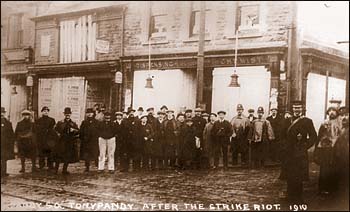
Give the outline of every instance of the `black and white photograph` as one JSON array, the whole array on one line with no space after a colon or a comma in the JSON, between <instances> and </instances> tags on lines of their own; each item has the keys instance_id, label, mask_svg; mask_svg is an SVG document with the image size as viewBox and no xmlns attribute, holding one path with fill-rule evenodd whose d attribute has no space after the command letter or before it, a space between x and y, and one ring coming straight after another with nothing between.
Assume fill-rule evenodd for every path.
<instances>
[{"instance_id":1,"label":"black and white photograph","mask_svg":"<svg viewBox=\"0 0 350 212\"><path fill-rule=\"evenodd\" d=\"M1 211L349 211L349 1L1 1Z\"/></svg>"}]
</instances>

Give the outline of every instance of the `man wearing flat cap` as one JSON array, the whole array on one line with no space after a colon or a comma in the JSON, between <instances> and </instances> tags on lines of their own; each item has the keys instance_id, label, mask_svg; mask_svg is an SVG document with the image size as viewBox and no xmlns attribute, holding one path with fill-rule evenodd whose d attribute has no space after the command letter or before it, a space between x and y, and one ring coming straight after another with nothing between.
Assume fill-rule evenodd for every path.
<instances>
[{"instance_id":1,"label":"man wearing flat cap","mask_svg":"<svg viewBox=\"0 0 350 212\"><path fill-rule=\"evenodd\" d=\"M77 153L77 140L79 137L79 128L77 124L71 119L72 112L70 107L66 107L63 113L65 117L62 121L58 121L54 129L58 133L59 139L58 143L55 148L55 171L57 175L60 163L63 163L63 167L62 174L65 175L69 174L68 167L69 163L73 163L78 162Z\"/></svg>"},{"instance_id":2,"label":"man wearing flat cap","mask_svg":"<svg viewBox=\"0 0 350 212\"><path fill-rule=\"evenodd\" d=\"M53 154L52 156L53 149L57 141L57 135L54 130L54 127L56 123L54 118L49 117L49 109L47 106L43 106L41 110L42 115L35 123L36 130L37 134L37 145L39 157L39 168L42 169L45 167L45 160L47 157L47 162L46 164L49 170L53 170Z\"/></svg>"},{"instance_id":3,"label":"man wearing flat cap","mask_svg":"<svg viewBox=\"0 0 350 212\"><path fill-rule=\"evenodd\" d=\"M82 121L80 128L80 132L79 137L81 141L80 152L80 159L85 161L85 171L83 172L88 173L90 170L90 162L93 161L97 162L96 161L98 158L99 153L98 140L98 122L94 117L94 112L92 108L88 108L87 110L86 108L86 119Z\"/></svg>"},{"instance_id":4,"label":"man wearing flat cap","mask_svg":"<svg viewBox=\"0 0 350 212\"><path fill-rule=\"evenodd\" d=\"M193 118L192 117L192 111L193 113L192 109L186 109L185 112L185 119Z\"/></svg>"},{"instance_id":5,"label":"man wearing flat cap","mask_svg":"<svg viewBox=\"0 0 350 212\"><path fill-rule=\"evenodd\" d=\"M19 122L17 124L15 131L16 140L18 145L18 148L19 156L21 160L21 168L20 173L24 173L25 171L25 159L27 158L31 159L32 163L32 172L36 171L36 169L37 169L35 165L36 162L37 150L35 132L35 126L31 119L31 112L28 110L24 110L23 112L22 110L22 115L23 119Z\"/></svg>"},{"instance_id":6,"label":"man wearing flat cap","mask_svg":"<svg viewBox=\"0 0 350 212\"><path fill-rule=\"evenodd\" d=\"M141 119L141 118L143 115L144 110L143 107L139 107L137 110L137 115L135 116L139 119Z\"/></svg>"},{"instance_id":7,"label":"man wearing flat cap","mask_svg":"<svg viewBox=\"0 0 350 212\"><path fill-rule=\"evenodd\" d=\"M10 160L15 159L14 150L14 143L15 137L14 132L12 127L12 123L8 120L5 118L6 111L4 107L1 107L1 177L6 177L8 176L7 169L7 160Z\"/></svg>"},{"instance_id":8,"label":"man wearing flat cap","mask_svg":"<svg viewBox=\"0 0 350 212\"><path fill-rule=\"evenodd\" d=\"M216 114L218 114L219 118L214 124L212 130L212 137L214 140L215 146L219 148L220 149L219 151L215 151L214 160L214 168L219 166L219 158L222 151L223 156L223 160L224 170L227 170L228 166L228 154L227 156L228 150L228 146L230 141L230 137L232 136L233 131L230 122L225 119L226 112L224 111L220 111Z\"/></svg>"},{"instance_id":9,"label":"man wearing flat cap","mask_svg":"<svg viewBox=\"0 0 350 212\"><path fill-rule=\"evenodd\" d=\"M320 127L318 133L318 139L315 145L314 156L315 162L320 166L319 183L319 193L324 194L334 193L336 186L336 182L335 167L333 161L334 161L333 154L334 150L334 146L341 133L342 128L342 124L339 120L339 112L337 108L332 106L327 109L328 118Z\"/></svg>"},{"instance_id":10,"label":"man wearing flat cap","mask_svg":"<svg viewBox=\"0 0 350 212\"><path fill-rule=\"evenodd\" d=\"M233 132L231 142L232 161L232 165L237 165L238 163L238 156L240 153L241 159L241 165L247 165L248 161L248 142L247 138L249 130L250 122L248 118L243 115L244 108L243 108L242 104L238 104L236 108L237 114L237 115L232 118L231 123L233 130Z\"/></svg>"},{"instance_id":11,"label":"man wearing flat cap","mask_svg":"<svg viewBox=\"0 0 350 212\"><path fill-rule=\"evenodd\" d=\"M303 192L303 181L308 180L309 178L309 172L308 149L310 148L316 143L317 139L317 134L314 127L312 120L302 115L303 109L303 101L293 101L292 104L292 110L293 116L291 125L288 127L286 135L286 149L287 153L286 162L287 188L288 201L295 204L303 202L302 194Z\"/></svg>"}]
</instances>

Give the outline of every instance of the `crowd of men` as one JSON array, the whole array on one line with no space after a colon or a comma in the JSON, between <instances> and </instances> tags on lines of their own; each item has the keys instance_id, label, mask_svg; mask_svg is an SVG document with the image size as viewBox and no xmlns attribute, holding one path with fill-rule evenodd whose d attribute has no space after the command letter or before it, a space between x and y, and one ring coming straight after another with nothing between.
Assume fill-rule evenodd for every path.
<instances>
[{"instance_id":1,"label":"crowd of men","mask_svg":"<svg viewBox=\"0 0 350 212\"><path fill-rule=\"evenodd\" d=\"M232 155L232 165L239 165L259 169L265 165L267 160L281 162L281 170L280 179L287 181L288 198L292 201L301 202L303 181L307 180L309 172L308 149L315 145L314 159L320 166L320 192L331 192L340 190L348 185L349 152L348 133L348 109L331 107L327 112L329 118L321 127L317 136L312 120L303 115L303 102L295 101L292 108L292 112L287 111L283 114L279 114L277 108L271 108L271 114L266 118L263 106L258 108L256 117L252 108L248 110L248 116L243 115L243 105L238 104L236 108L237 113L231 121L227 121L225 111L207 114L200 107L194 110L188 109L175 115L174 110L169 109L164 104L156 114L153 107L147 109L145 114L141 106L137 111L131 108L124 112L117 112L113 114L107 111L104 105L86 109L86 118L82 122L80 128L71 118L72 111L68 107L63 110L64 119L57 122L49 116L49 108L45 106L41 109L42 116L34 122L31 119L31 112L27 110L22 111L23 119L17 125L14 132L11 124L5 117L6 111L2 106L1 111L1 176L7 176L6 168L7 160L14 159L14 140L18 143L18 155L21 161L21 173L25 172L25 158L31 159L33 172L37 171L35 158L39 157L39 169L43 169L47 166L48 170L57 174L61 163L63 163L63 174L68 174L68 164L85 160L85 172L89 173L92 161L97 166L98 172L104 172L106 163L108 172L113 174L117 168L123 172L144 170L167 169L218 169L220 157L225 171L228 167L228 154Z\"/></svg>"}]
</instances>

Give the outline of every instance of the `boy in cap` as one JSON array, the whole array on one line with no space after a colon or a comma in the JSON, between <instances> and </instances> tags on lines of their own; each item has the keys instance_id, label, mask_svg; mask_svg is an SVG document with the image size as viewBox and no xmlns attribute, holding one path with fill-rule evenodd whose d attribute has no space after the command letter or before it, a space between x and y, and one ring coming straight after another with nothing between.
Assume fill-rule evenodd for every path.
<instances>
[{"instance_id":1,"label":"boy in cap","mask_svg":"<svg viewBox=\"0 0 350 212\"><path fill-rule=\"evenodd\" d=\"M85 173L88 173L90 170L90 161L95 161L98 159L99 151L98 153L99 148L98 143L98 122L94 117L94 112L92 108L88 108L87 110L86 108L86 119L82 121L80 128L80 132L79 137L81 141L80 154L80 158L85 161Z\"/></svg>"},{"instance_id":2,"label":"boy in cap","mask_svg":"<svg viewBox=\"0 0 350 212\"><path fill-rule=\"evenodd\" d=\"M36 146L34 139L35 127L34 123L31 120L31 112L28 110L24 110L23 112L22 110L22 115L23 119L19 122L17 124L15 131L16 140L18 145L18 148L19 156L21 160L21 168L20 173L24 173L25 171L25 159L27 158L31 159L32 163L32 172L36 171L37 170L36 165L35 167L37 153Z\"/></svg>"},{"instance_id":3,"label":"boy in cap","mask_svg":"<svg viewBox=\"0 0 350 212\"><path fill-rule=\"evenodd\" d=\"M263 107L258 107L257 111L258 115L257 119L253 120L253 121L249 135L248 140L249 138L251 148L251 155L250 153L251 163L252 167L259 168L262 166L264 166L264 162L266 158L267 151L266 150L269 141L273 140L275 138L274 135L270 122L263 117L264 111Z\"/></svg>"},{"instance_id":4,"label":"boy in cap","mask_svg":"<svg viewBox=\"0 0 350 212\"><path fill-rule=\"evenodd\" d=\"M64 120L58 121L54 129L58 133L59 137L58 145L56 145L55 154L55 173L58 173L59 166L63 161L63 169L62 174L66 175L70 173L67 171L69 163L73 163L78 161L77 154L77 148L76 143L79 136L79 130L78 126L75 122L71 120L71 116L72 112L70 107L66 107L63 113L65 117Z\"/></svg>"},{"instance_id":5,"label":"boy in cap","mask_svg":"<svg viewBox=\"0 0 350 212\"><path fill-rule=\"evenodd\" d=\"M10 160L15 159L14 150L14 143L15 137L14 132L12 127L12 123L8 120L5 118L6 111L4 107L1 107L1 177L6 177L8 176L7 169L7 160Z\"/></svg>"},{"instance_id":6,"label":"boy in cap","mask_svg":"<svg viewBox=\"0 0 350 212\"><path fill-rule=\"evenodd\" d=\"M314 128L313 121L302 114L303 110L303 103L300 101L294 101L292 104L293 113L292 122L290 126L288 127L286 135L286 149L287 153L286 162L287 192L289 202L295 204L302 203L303 201L302 195L303 189L303 181L308 180L309 172L308 149L312 147L316 143L317 139L317 134Z\"/></svg>"},{"instance_id":7,"label":"boy in cap","mask_svg":"<svg viewBox=\"0 0 350 212\"><path fill-rule=\"evenodd\" d=\"M46 163L49 170L53 170L53 158L52 152L57 139L55 135L54 129L53 129L56 123L54 118L49 117L49 107L45 106L41 108L42 115L35 123L36 130L37 134L37 145L39 156L39 169L43 169L45 165L45 158L47 158L47 163Z\"/></svg>"},{"instance_id":8,"label":"boy in cap","mask_svg":"<svg viewBox=\"0 0 350 212\"><path fill-rule=\"evenodd\" d=\"M215 151L214 160L214 167L218 167L219 163L219 158L222 151L223 154L223 160L224 170L227 170L228 164L228 159L227 155L229 142L230 142L230 138L233 132L230 122L225 119L226 112L224 111L218 111L219 120L215 121L212 130L212 135L214 140L215 146L219 147L220 151Z\"/></svg>"},{"instance_id":9,"label":"boy in cap","mask_svg":"<svg viewBox=\"0 0 350 212\"><path fill-rule=\"evenodd\" d=\"M98 131L99 157L99 162L98 171L102 173L105 167L106 153L107 150L108 164L108 169L110 173L114 173L115 168L114 165L114 156L116 144L116 128L115 124L111 119L111 114L107 111L104 115L104 121L100 122L98 126Z\"/></svg>"},{"instance_id":10,"label":"boy in cap","mask_svg":"<svg viewBox=\"0 0 350 212\"><path fill-rule=\"evenodd\" d=\"M247 165L248 159L248 135L250 127L250 122L248 118L243 115L244 108L243 108L242 104L238 104L236 109L237 113L237 115L232 118L231 123L233 130L233 132L231 141L232 163L232 165L237 165L238 163L238 156L240 153L241 159L241 164L243 165Z\"/></svg>"}]
</instances>

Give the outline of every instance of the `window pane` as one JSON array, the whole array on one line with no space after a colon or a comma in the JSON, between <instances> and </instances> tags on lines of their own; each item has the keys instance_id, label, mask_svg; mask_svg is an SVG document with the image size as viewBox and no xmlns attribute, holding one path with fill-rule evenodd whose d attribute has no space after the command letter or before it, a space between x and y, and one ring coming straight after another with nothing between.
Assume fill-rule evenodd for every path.
<instances>
[{"instance_id":1,"label":"window pane","mask_svg":"<svg viewBox=\"0 0 350 212\"><path fill-rule=\"evenodd\" d=\"M259 24L259 6L257 5L252 5L248 6L241 6L240 9L240 16L241 26L249 26L251 27Z\"/></svg>"},{"instance_id":2,"label":"window pane","mask_svg":"<svg viewBox=\"0 0 350 212\"><path fill-rule=\"evenodd\" d=\"M157 16L152 16L151 19L151 33L163 33L167 32L166 25L167 20L167 16L165 15L161 15Z\"/></svg>"}]
</instances>

